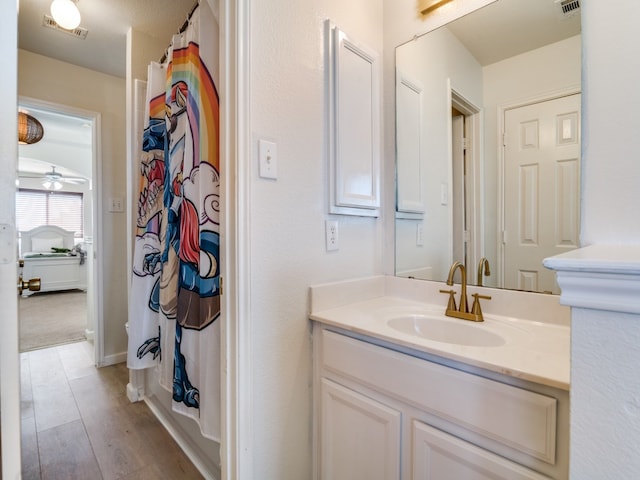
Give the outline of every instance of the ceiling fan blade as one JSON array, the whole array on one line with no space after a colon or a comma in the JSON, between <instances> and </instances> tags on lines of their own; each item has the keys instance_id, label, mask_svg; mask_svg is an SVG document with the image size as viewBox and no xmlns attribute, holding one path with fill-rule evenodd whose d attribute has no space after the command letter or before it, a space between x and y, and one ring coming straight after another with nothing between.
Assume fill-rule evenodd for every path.
<instances>
[{"instance_id":1,"label":"ceiling fan blade","mask_svg":"<svg viewBox=\"0 0 640 480\"><path fill-rule=\"evenodd\" d=\"M79 177L61 177L57 180L64 182L72 184L82 184L86 182L87 180L83 178Z\"/></svg>"}]
</instances>

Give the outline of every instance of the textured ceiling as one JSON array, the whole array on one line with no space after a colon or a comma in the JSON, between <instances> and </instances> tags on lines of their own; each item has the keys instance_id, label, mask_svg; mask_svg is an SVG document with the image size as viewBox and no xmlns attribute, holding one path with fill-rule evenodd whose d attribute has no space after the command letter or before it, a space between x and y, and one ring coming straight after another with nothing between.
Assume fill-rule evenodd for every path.
<instances>
[{"instance_id":1,"label":"textured ceiling","mask_svg":"<svg viewBox=\"0 0 640 480\"><path fill-rule=\"evenodd\" d=\"M20 0L20 8L18 26L19 33L18 44L19 48L105 73L121 77L125 77L126 39L127 30L131 27L146 34L166 40L168 46L172 34L176 32L184 22L188 13L197 0L79 0L77 4L82 17L81 27L88 29L88 35L84 41L63 32L51 29L43 26L43 15L50 14L49 7L52 0Z\"/></svg>"}]
</instances>

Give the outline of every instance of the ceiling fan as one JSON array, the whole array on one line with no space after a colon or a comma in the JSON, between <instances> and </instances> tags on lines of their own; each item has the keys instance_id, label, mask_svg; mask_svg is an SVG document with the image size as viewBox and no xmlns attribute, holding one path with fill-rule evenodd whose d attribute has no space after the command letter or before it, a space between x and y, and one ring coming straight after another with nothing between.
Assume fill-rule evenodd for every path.
<instances>
[{"instance_id":1,"label":"ceiling fan","mask_svg":"<svg viewBox=\"0 0 640 480\"><path fill-rule=\"evenodd\" d=\"M77 185L85 183L87 179L80 177L76 177L66 176L56 171L56 167L52 165L51 170L42 174L25 173L18 175L23 178L41 178L43 186L48 189L59 190L63 187L62 183L65 183Z\"/></svg>"}]
</instances>

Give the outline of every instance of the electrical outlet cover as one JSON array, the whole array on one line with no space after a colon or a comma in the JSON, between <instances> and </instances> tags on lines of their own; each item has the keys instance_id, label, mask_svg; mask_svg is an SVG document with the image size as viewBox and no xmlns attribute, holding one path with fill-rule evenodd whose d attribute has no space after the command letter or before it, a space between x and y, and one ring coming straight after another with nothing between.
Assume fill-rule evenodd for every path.
<instances>
[{"instance_id":1,"label":"electrical outlet cover","mask_svg":"<svg viewBox=\"0 0 640 480\"><path fill-rule=\"evenodd\" d=\"M339 249L338 224L337 220L326 220L325 224L326 246L326 251L335 251Z\"/></svg>"}]
</instances>

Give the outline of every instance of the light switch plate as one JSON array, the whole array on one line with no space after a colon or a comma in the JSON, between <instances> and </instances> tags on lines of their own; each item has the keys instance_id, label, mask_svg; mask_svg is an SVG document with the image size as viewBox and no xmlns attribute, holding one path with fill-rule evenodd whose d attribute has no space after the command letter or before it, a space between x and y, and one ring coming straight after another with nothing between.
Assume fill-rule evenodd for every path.
<instances>
[{"instance_id":1,"label":"light switch plate","mask_svg":"<svg viewBox=\"0 0 640 480\"><path fill-rule=\"evenodd\" d=\"M113 197L109 199L109 212L123 212L124 210L123 203L123 199L120 197Z\"/></svg>"},{"instance_id":2,"label":"light switch plate","mask_svg":"<svg viewBox=\"0 0 640 480\"><path fill-rule=\"evenodd\" d=\"M259 142L259 176L263 178L272 179L277 179L277 148L276 143L261 139Z\"/></svg>"},{"instance_id":3,"label":"light switch plate","mask_svg":"<svg viewBox=\"0 0 640 480\"><path fill-rule=\"evenodd\" d=\"M445 183L441 183L440 196L440 201L441 205L446 206L448 203L448 185Z\"/></svg>"}]
</instances>

